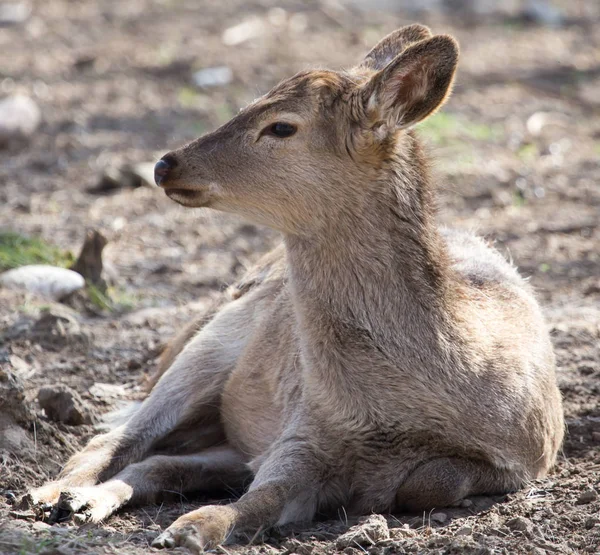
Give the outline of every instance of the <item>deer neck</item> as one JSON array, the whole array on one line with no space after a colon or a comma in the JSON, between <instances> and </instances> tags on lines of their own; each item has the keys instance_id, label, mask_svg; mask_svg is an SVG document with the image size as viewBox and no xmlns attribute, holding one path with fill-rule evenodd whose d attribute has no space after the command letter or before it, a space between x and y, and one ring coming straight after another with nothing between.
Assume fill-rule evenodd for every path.
<instances>
[{"instance_id":1,"label":"deer neck","mask_svg":"<svg viewBox=\"0 0 600 555\"><path fill-rule=\"evenodd\" d=\"M436 345L448 321L451 277L445 247L434 225L425 183L408 182L400 175L395 175L381 187L377 186L355 211L345 210L343 220L335 219L316 236L286 236L285 241L290 272L290 284L306 371L316 373L335 388L336 372L343 374L346 385L352 383L354 371L364 377L365 365L382 364L392 367L399 360L422 359L423 345Z\"/></svg>"}]
</instances>

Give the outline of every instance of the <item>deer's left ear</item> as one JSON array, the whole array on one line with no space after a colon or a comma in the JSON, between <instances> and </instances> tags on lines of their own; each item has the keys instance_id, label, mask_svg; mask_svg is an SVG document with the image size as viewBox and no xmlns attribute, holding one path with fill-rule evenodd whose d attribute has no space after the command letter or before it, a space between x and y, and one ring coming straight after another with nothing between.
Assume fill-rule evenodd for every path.
<instances>
[{"instance_id":1,"label":"deer's left ear","mask_svg":"<svg viewBox=\"0 0 600 555\"><path fill-rule=\"evenodd\" d=\"M405 50L363 84L358 91L365 115L373 128L383 126L389 131L410 127L433 113L444 103L450 92L457 64L459 51L457 42L451 36L441 35L416 43Z\"/></svg>"},{"instance_id":2,"label":"deer's left ear","mask_svg":"<svg viewBox=\"0 0 600 555\"><path fill-rule=\"evenodd\" d=\"M409 46L420 41L433 37L430 29L420 24L415 24L403 27L391 33L385 37L376 45L372 49L365 57L363 61L355 68L359 71L366 70L377 71L382 69L392 60Z\"/></svg>"}]
</instances>

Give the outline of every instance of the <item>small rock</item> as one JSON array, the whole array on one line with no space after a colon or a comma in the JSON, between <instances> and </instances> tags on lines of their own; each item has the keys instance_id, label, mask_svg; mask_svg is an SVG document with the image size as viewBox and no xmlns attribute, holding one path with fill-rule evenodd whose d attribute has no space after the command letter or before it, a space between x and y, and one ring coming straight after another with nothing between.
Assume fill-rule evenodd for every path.
<instances>
[{"instance_id":1,"label":"small rock","mask_svg":"<svg viewBox=\"0 0 600 555\"><path fill-rule=\"evenodd\" d=\"M365 546L367 547L375 545L379 542L390 538L390 534L387 522L383 516L379 515L371 515L371 516L361 519L357 525L353 527L337 539L336 545L338 549L343 549L347 547Z\"/></svg>"},{"instance_id":2,"label":"small rock","mask_svg":"<svg viewBox=\"0 0 600 555\"><path fill-rule=\"evenodd\" d=\"M457 530L455 535L458 536L468 536L472 534L474 529L470 526L466 525L467 526L463 526Z\"/></svg>"},{"instance_id":3,"label":"small rock","mask_svg":"<svg viewBox=\"0 0 600 555\"><path fill-rule=\"evenodd\" d=\"M430 520L433 522L441 524L445 522L447 522L446 521L448 517L446 513L440 512L436 512L438 513L434 513L430 516Z\"/></svg>"},{"instance_id":4,"label":"small rock","mask_svg":"<svg viewBox=\"0 0 600 555\"><path fill-rule=\"evenodd\" d=\"M0 6L0 27L8 26L22 23L27 20L31 13L31 6L25 2L3 2Z\"/></svg>"},{"instance_id":5,"label":"small rock","mask_svg":"<svg viewBox=\"0 0 600 555\"><path fill-rule=\"evenodd\" d=\"M598 499L598 495L595 490L591 489L590 490L584 491L579 497L576 502L577 505L586 504L596 501Z\"/></svg>"},{"instance_id":6,"label":"small rock","mask_svg":"<svg viewBox=\"0 0 600 555\"><path fill-rule=\"evenodd\" d=\"M463 508L469 508L473 506L473 501L469 499L463 499L460 503L460 507Z\"/></svg>"},{"instance_id":7,"label":"small rock","mask_svg":"<svg viewBox=\"0 0 600 555\"><path fill-rule=\"evenodd\" d=\"M588 296L600 293L600 280L597 281L589 284L584 290L583 295Z\"/></svg>"},{"instance_id":8,"label":"small rock","mask_svg":"<svg viewBox=\"0 0 600 555\"><path fill-rule=\"evenodd\" d=\"M206 88L222 86L229 84L233 79L233 72L229 67L225 66L217 66L219 67L207 68L198 71L193 74L193 80L196 86L203 88Z\"/></svg>"},{"instance_id":9,"label":"small rock","mask_svg":"<svg viewBox=\"0 0 600 555\"><path fill-rule=\"evenodd\" d=\"M568 117L564 114L553 112L536 112L527 119L526 127L531 136L538 137L542 134L545 128L549 126L555 126L560 128L564 128L568 125L569 121Z\"/></svg>"},{"instance_id":10,"label":"small rock","mask_svg":"<svg viewBox=\"0 0 600 555\"><path fill-rule=\"evenodd\" d=\"M523 13L525 19L532 22L554 28L559 27L563 24L564 20L563 14L560 10L552 5L552 3L547 0L528 0L526 7Z\"/></svg>"},{"instance_id":11,"label":"small rock","mask_svg":"<svg viewBox=\"0 0 600 555\"><path fill-rule=\"evenodd\" d=\"M78 394L66 385L58 384L41 388L38 393L38 401L50 420L76 426L78 425L91 423L92 419L90 413L85 406Z\"/></svg>"},{"instance_id":12,"label":"small rock","mask_svg":"<svg viewBox=\"0 0 600 555\"><path fill-rule=\"evenodd\" d=\"M510 520L506 522L506 526L511 530L516 531L523 531L521 532L531 531L533 526L532 522L528 519L524 517L519 516Z\"/></svg>"},{"instance_id":13,"label":"small rock","mask_svg":"<svg viewBox=\"0 0 600 555\"><path fill-rule=\"evenodd\" d=\"M46 531L50 529L51 525L45 522L39 521L37 521L33 523L32 528L34 531Z\"/></svg>"},{"instance_id":14,"label":"small rock","mask_svg":"<svg viewBox=\"0 0 600 555\"><path fill-rule=\"evenodd\" d=\"M9 505L13 505L16 503L17 499L16 495L11 491L8 491L4 493L5 499L6 497L6 501Z\"/></svg>"},{"instance_id":15,"label":"small rock","mask_svg":"<svg viewBox=\"0 0 600 555\"><path fill-rule=\"evenodd\" d=\"M583 364L579 365L578 369L580 373L586 376L589 376L595 373L596 369L594 365L592 364Z\"/></svg>"},{"instance_id":16,"label":"small rock","mask_svg":"<svg viewBox=\"0 0 600 555\"><path fill-rule=\"evenodd\" d=\"M84 54L86 53L80 55L75 59L73 63L73 67L77 70L82 71L93 67L97 60L96 56L93 54Z\"/></svg>"},{"instance_id":17,"label":"small rock","mask_svg":"<svg viewBox=\"0 0 600 555\"><path fill-rule=\"evenodd\" d=\"M252 17L236 25L228 28L222 33L222 43L228 46L235 46L254 38L255 38L263 34L265 25L261 19L257 17Z\"/></svg>"},{"instance_id":18,"label":"small rock","mask_svg":"<svg viewBox=\"0 0 600 555\"><path fill-rule=\"evenodd\" d=\"M14 95L6 98L0 101L0 146L4 146L13 141L20 141L29 139L37 129L41 122L41 111L35 102L29 97L22 95Z\"/></svg>"},{"instance_id":19,"label":"small rock","mask_svg":"<svg viewBox=\"0 0 600 555\"><path fill-rule=\"evenodd\" d=\"M587 518L584 524L584 527L589 530L590 529L594 528L594 526L600 522L600 519L597 517L592 516L592 517Z\"/></svg>"},{"instance_id":20,"label":"small rock","mask_svg":"<svg viewBox=\"0 0 600 555\"><path fill-rule=\"evenodd\" d=\"M0 275L0 285L7 288L16 289L23 289L54 300L60 300L85 286L85 280L81 275L74 271L63 268L46 265L26 265L5 272Z\"/></svg>"}]
</instances>

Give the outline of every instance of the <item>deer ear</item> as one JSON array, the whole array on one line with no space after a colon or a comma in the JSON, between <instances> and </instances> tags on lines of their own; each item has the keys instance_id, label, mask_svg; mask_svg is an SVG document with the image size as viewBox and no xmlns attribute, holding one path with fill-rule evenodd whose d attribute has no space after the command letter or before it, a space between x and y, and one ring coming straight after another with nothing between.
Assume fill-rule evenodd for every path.
<instances>
[{"instance_id":1,"label":"deer ear","mask_svg":"<svg viewBox=\"0 0 600 555\"><path fill-rule=\"evenodd\" d=\"M369 52L361 63L357 66L356 70L367 70L378 71L382 69L399 54L404 51L407 47L417 42L428 39L432 36L431 31L427 27L417 24L407 26L403 27L391 33L385 37Z\"/></svg>"},{"instance_id":2,"label":"deer ear","mask_svg":"<svg viewBox=\"0 0 600 555\"><path fill-rule=\"evenodd\" d=\"M450 92L457 64L459 51L457 42L450 36L441 35L416 43L405 50L381 70L372 76L359 90L365 113L372 126L383 124L390 130L410 127L434 112L443 104Z\"/></svg>"}]
</instances>

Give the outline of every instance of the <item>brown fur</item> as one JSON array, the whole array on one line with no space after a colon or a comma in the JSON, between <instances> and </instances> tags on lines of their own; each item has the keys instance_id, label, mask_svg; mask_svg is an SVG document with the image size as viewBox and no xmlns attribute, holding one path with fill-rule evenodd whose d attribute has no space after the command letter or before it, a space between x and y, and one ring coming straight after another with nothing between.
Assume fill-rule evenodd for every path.
<instances>
[{"instance_id":1,"label":"brown fur","mask_svg":"<svg viewBox=\"0 0 600 555\"><path fill-rule=\"evenodd\" d=\"M322 71L300 73L279 85L218 130L163 157L170 169L160 184L171 198L188 207L206 206L239 214L283 232L283 245L265 257L228 300L184 331L164 356L158 379L148 398L125 425L94 440L68 463L58 481L32 492L30 501L54 503L54 519L87 510L92 520L100 520L127 502L153 500L162 489L173 489L173 474L180 474L182 490L212 488L219 482L240 486L250 468L253 478L247 492L232 505L203 507L180 518L155 541L156 546L185 545L197 551L222 543L232 531L314 518L315 512L343 507L358 513L399 509L419 510L453 504L468 495L511 491L545 474L554 462L563 436L561 402L554 375L554 358L545 325L530 288L498 253L472 235L438 229L434 223L432 191L425 155L411 127L441 106L450 90L458 56L457 44L448 36L434 36L422 26L411 26L386 37L355 70L345 73ZM287 139L274 136L271 125L279 120L298 127Z\"/></svg>"}]
</instances>

